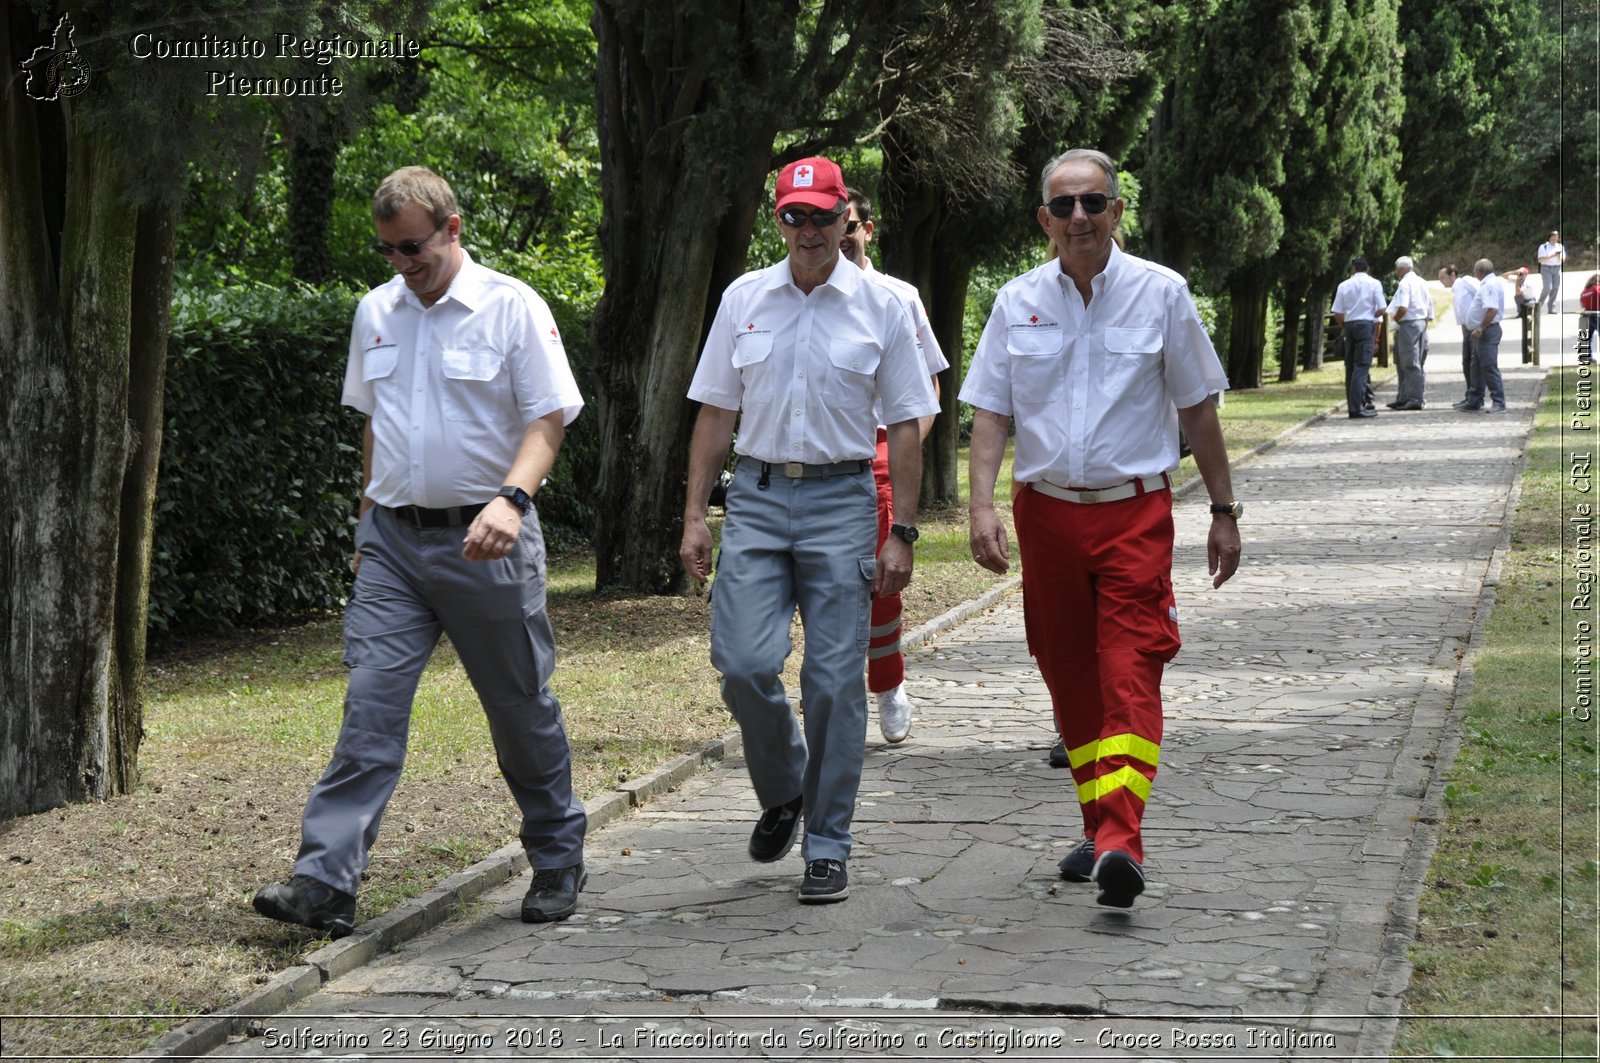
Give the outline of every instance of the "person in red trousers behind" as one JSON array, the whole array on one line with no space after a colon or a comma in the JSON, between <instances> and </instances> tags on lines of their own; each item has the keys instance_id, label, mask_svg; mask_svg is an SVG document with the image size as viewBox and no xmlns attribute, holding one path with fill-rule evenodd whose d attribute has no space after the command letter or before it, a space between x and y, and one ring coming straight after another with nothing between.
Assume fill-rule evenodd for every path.
<instances>
[{"instance_id":1,"label":"person in red trousers behind","mask_svg":"<svg viewBox=\"0 0 1600 1063\"><path fill-rule=\"evenodd\" d=\"M891 595L875 595L872 602L867 681L869 692L876 695L880 730L886 742L894 744L904 741L910 732L912 705L904 689L905 660L901 645L902 625L902 599L898 593ZM937 374L948 367L915 286L875 270L866 252L875 232L869 197L857 189L849 189L847 222L840 246L842 253L876 282L894 292L912 320L919 349L931 378L936 398L940 392ZM880 415L874 471L878 500L878 544L880 551L891 533L905 534L904 527L895 525L889 469L887 434ZM920 419L920 436L925 441L937 415Z\"/></svg>"}]
</instances>

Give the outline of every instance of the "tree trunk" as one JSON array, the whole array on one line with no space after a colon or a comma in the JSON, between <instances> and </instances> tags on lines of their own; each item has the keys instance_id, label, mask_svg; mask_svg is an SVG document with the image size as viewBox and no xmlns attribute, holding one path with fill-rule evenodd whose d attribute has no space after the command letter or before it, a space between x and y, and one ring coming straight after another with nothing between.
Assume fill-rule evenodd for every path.
<instances>
[{"instance_id":1,"label":"tree trunk","mask_svg":"<svg viewBox=\"0 0 1600 1063\"><path fill-rule=\"evenodd\" d=\"M1301 367L1308 371L1317 371L1324 365L1324 347L1326 340L1327 308L1327 296L1319 290L1309 297L1307 305L1306 326L1307 337Z\"/></svg>"},{"instance_id":2,"label":"tree trunk","mask_svg":"<svg viewBox=\"0 0 1600 1063\"><path fill-rule=\"evenodd\" d=\"M340 144L333 105L323 101L311 101L294 109L289 123L291 132L288 166L288 214L292 276L311 285L325 284L332 276L332 257L328 244L333 208L335 167Z\"/></svg>"},{"instance_id":3,"label":"tree trunk","mask_svg":"<svg viewBox=\"0 0 1600 1063\"><path fill-rule=\"evenodd\" d=\"M0 447L0 507L9 525L0 561L5 649L0 659L0 817L10 817L121 791L130 783L138 741L140 660L125 659L117 631L118 578L124 562L122 505L130 446L128 411L132 283L137 212L119 198L120 170L110 136L74 130L70 112L59 147L51 108L12 90L5 99L6 151L0 164L0 376L7 433ZM8 19L0 52L14 70L25 35ZM62 197L60 252L53 253L47 232L51 197ZM69 173L51 164L64 158Z\"/></svg>"},{"instance_id":4,"label":"tree trunk","mask_svg":"<svg viewBox=\"0 0 1600 1063\"><path fill-rule=\"evenodd\" d=\"M1252 274L1235 280L1229 287L1231 310L1227 367L1230 387L1239 390L1259 388L1262 382L1262 366L1267 318L1269 287L1261 278Z\"/></svg>"},{"instance_id":5,"label":"tree trunk","mask_svg":"<svg viewBox=\"0 0 1600 1063\"><path fill-rule=\"evenodd\" d=\"M763 196L777 123L758 109L745 111L740 121L722 124L699 113L716 53L708 43L674 42L669 25L652 26L650 11L598 3L594 19L597 42L597 124L602 150L602 179L605 213L600 232L607 284L590 326L601 424L601 464L595 537L598 588L675 594L687 583L678 559L688 453L694 410L685 397L722 290L744 270L746 249Z\"/></svg>"},{"instance_id":6,"label":"tree trunk","mask_svg":"<svg viewBox=\"0 0 1600 1063\"><path fill-rule=\"evenodd\" d=\"M1279 363L1279 382L1291 382L1295 380L1299 363L1300 317L1303 300L1298 294L1284 296Z\"/></svg>"}]
</instances>

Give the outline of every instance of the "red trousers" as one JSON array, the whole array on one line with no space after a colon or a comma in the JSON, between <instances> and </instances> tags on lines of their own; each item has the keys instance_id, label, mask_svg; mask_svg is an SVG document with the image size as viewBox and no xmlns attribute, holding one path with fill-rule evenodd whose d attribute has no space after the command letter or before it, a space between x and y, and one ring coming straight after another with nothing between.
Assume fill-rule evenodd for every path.
<instances>
[{"instance_id":1,"label":"red trousers","mask_svg":"<svg viewBox=\"0 0 1600 1063\"><path fill-rule=\"evenodd\" d=\"M899 592L892 595L873 598L871 608L867 682L869 693L881 693L894 689L904 681L905 663L901 645L901 630L902 600ZM881 550L888 537L890 525L894 524L886 429L879 427L873 468L877 494L878 533L876 549Z\"/></svg>"},{"instance_id":2,"label":"red trousers","mask_svg":"<svg viewBox=\"0 0 1600 1063\"><path fill-rule=\"evenodd\" d=\"M1171 492L1165 489L1114 502L1079 505L1024 488L1015 498L1013 513L1021 557L1026 632L1029 647L1050 692L1057 728L1069 753L1086 835L1094 839L1097 854L1120 849L1142 863L1141 818L1158 763L1163 721L1160 686L1164 665L1178 652L1180 641L1170 574L1174 539Z\"/></svg>"}]
</instances>

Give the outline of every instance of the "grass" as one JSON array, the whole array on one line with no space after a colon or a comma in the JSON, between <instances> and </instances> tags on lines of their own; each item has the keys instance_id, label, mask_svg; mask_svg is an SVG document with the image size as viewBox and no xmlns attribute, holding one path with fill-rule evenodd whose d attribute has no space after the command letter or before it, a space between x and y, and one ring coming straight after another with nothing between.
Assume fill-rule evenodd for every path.
<instances>
[{"instance_id":1,"label":"grass","mask_svg":"<svg viewBox=\"0 0 1600 1063\"><path fill-rule=\"evenodd\" d=\"M1572 455L1593 452L1593 438L1563 436L1563 409L1571 413L1576 370L1554 372L1536 424L1510 545L1463 717L1464 738L1445 791L1445 818L1420 905L1418 937L1411 954L1415 970L1394 1055L1491 1058L1595 1058L1597 1049L1596 874L1597 751L1594 721L1581 718L1574 674L1579 623L1594 623L1593 607L1574 604L1574 550L1568 521L1591 496L1574 490Z\"/></svg>"},{"instance_id":2,"label":"grass","mask_svg":"<svg viewBox=\"0 0 1600 1063\"><path fill-rule=\"evenodd\" d=\"M121 1056L134 1052L186 1014L213 1011L251 992L322 944L305 931L260 919L248 906L253 890L288 873L298 843L300 809L332 746L340 718L344 682L337 620L188 645L151 661L140 786L104 803L68 807L0 824L0 1016L54 1014L63 1018L5 1018L4 1050L8 1055ZM565 707L578 790L589 799L730 728L707 657L708 614L704 597L624 598L594 595L592 559L574 554L551 561L549 602L561 657L553 684ZM372 918L515 838L517 819L497 771L482 714L453 652L444 645L419 685L405 774L390 804L361 891L358 919ZM963 505L923 509L916 576L905 595L907 631L990 588L998 579L970 562ZM1222 418L1231 453L1239 454L1341 401L1342 369L1336 364L1289 384L1229 395ZM91 1015L148 1015L145 1019L103 1020Z\"/></svg>"}]
</instances>

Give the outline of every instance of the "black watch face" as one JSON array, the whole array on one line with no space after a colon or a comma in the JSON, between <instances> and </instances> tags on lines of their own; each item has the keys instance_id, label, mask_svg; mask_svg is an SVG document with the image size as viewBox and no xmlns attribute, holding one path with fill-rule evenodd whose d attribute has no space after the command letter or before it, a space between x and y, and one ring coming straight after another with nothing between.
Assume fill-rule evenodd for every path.
<instances>
[{"instance_id":1,"label":"black watch face","mask_svg":"<svg viewBox=\"0 0 1600 1063\"><path fill-rule=\"evenodd\" d=\"M915 542L920 536L918 529L912 526L896 525L894 530L899 537L904 541L908 543Z\"/></svg>"}]
</instances>

